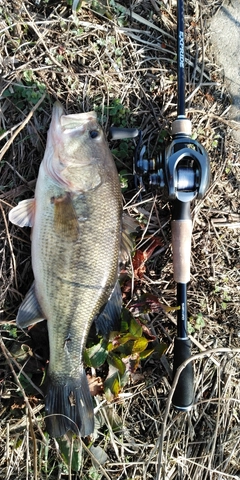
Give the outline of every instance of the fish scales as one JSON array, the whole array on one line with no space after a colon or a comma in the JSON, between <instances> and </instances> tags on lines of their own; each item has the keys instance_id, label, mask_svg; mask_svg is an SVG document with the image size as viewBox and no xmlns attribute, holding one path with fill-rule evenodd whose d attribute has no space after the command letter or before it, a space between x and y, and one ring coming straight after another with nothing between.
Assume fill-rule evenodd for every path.
<instances>
[{"instance_id":1,"label":"fish scales","mask_svg":"<svg viewBox=\"0 0 240 480\"><path fill-rule=\"evenodd\" d=\"M92 322L96 318L97 328L107 333L112 329L115 321L119 318L121 309L121 293L118 282L118 266L121 240L122 218L121 190L117 171L107 144L93 112L66 116L59 102L54 107L45 153L39 170L34 199L22 201L9 212L9 219L18 226L32 226L32 264L34 275L34 282L20 307L17 317L17 323L22 329L47 318L50 349L50 358L47 378L46 411L46 426L50 435L58 437L70 430L82 436L89 435L93 430L93 408L87 380L83 365L83 352Z\"/></svg>"}]
</instances>

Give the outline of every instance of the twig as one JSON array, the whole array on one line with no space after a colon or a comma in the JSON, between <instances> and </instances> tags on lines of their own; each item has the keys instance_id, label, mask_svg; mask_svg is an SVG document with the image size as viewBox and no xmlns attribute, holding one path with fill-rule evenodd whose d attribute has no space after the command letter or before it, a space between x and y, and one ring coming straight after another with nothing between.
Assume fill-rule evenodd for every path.
<instances>
[{"instance_id":1,"label":"twig","mask_svg":"<svg viewBox=\"0 0 240 480\"><path fill-rule=\"evenodd\" d=\"M82 440L83 439L80 439L83 447L84 449L91 458L95 464L96 463L98 466L98 467L107 480L112 480L108 475L107 473L100 463L97 459L88 448Z\"/></svg>"},{"instance_id":2,"label":"twig","mask_svg":"<svg viewBox=\"0 0 240 480\"><path fill-rule=\"evenodd\" d=\"M16 265L16 261L10 236L8 227L8 223L6 219L5 213L2 206L1 199L0 202L0 207L2 214L5 226L7 238L8 240L10 250L12 261L13 266L14 274L15 285L18 290L17 274L16 271L17 270Z\"/></svg>"},{"instance_id":3,"label":"twig","mask_svg":"<svg viewBox=\"0 0 240 480\"><path fill-rule=\"evenodd\" d=\"M119 9L132 18L142 24L159 32L164 35L164 36L169 38L175 42L176 42L176 38L167 32L160 28L155 25L156 24L149 21L141 16L131 11L129 10L131 9L126 8L121 5L117 3L116 4L116 5Z\"/></svg>"},{"instance_id":4,"label":"twig","mask_svg":"<svg viewBox=\"0 0 240 480\"><path fill-rule=\"evenodd\" d=\"M13 134L11 138L9 140L0 151L0 161L1 161L3 157L16 137L29 121L33 115L34 113L43 101L46 95L46 93L44 93L36 104L32 109L27 116Z\"/></svg>"},{"instance_id":5,"label":"twig","mask_svg":"<svg viewBox=\"0 0 240 480\"><path fill-rule=\"evenodd\" d=\"M33 445L33 458L34 476L34 480L38 480L38 469L37 444L36 437L33 426L32 417L32 416L28 410L29 429L31 434Z\"/></svg>"}]
</instances>

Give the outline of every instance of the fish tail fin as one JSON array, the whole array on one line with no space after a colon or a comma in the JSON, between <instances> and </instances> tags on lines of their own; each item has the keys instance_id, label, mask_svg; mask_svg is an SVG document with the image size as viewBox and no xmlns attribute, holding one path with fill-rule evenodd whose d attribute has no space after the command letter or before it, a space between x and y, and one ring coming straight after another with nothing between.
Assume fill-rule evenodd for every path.
<instances>
[{"instance_id":1,"label":"fish tail fin","mask_svg":"<svg viewBox=\"0 0 240 480\"><path fill-rule=\"evenodd\" d=\"M71 431L82 437L89 435L94 431L94 421L93 406L87 379L84 368L82 367L78 378L67 378L62 381L62 379L57 379L54 375L50 373L48 379L48 388L45 403L45 408L46 414L45 421L47 431L51 437L62 437L66 432Z\"/></svg>"}]
</instances>

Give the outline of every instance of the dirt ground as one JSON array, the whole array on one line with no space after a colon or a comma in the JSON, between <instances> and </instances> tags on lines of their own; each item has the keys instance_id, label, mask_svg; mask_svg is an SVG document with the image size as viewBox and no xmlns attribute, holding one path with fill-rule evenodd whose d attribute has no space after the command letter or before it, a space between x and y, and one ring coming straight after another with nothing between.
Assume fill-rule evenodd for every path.
<instances>
[{"instance_id":1,"label":"dirt ground","mask_svg":"<svg viewBox=\"0 0 240 480\"><path fill-rule=\"evenodd\" d=\"M240 417L239 413L240 391L239 375L240 361L240 279L239 271L240 217L239 213L240 179L239 145L233 140L232 133L236 125L227 117L232 102L223 80L223 73L212 48L208 29L209 21L223 1L189 0L186 7L186 112L192 123L193 135L208 152L211 168L211 184L204 198L192 204L193 231L191 267L191 279L188 289L189 330L193 348L195 381L195 402L190 413L177 413L170 405L173 340L176 334L176 313L152 308L144 316L160 343L167 345L162 357L151 355L144 361L116 400L109 405L101 394L95 398L99 410L98 425L91 451L79 440L77 454L70 440L62 443L48 438L44 425L44 403L41 384L48 359L46 324L25 333L16 329L15 319L20 304L33 280L30 255L30 230L17 228L8 222L8 211L20 201L33 196L39 165L43 156L53 103L58 98L68 113L95 110L107 136L111 125L141 129L146 158L156 158L169 142L172 122L176 117L177 98L176 43L176 2L172 0L137 0L133 2L85 1L77 13L64 1L6 1L0 0L0 66L1 70L0 87L0 306L1 333L0 378L1 398L0 421L0 479L102 479L202 479L206 480L237 479L240 474ZM136 141L129 140L109 141L124 187L124 209L140 222L141 230L137 238L136 250L144 253L154 237L159 239L140 276L135 272L133 301L144 295L152 295L166 306L176 306L176 286L173 280L170 222L171 208L165 190L147 188L140 197L137 191L133 171L133 159ZM124 303L128 306L131 295L126 283L123 292Z\"/></svg>"}]
</instances>

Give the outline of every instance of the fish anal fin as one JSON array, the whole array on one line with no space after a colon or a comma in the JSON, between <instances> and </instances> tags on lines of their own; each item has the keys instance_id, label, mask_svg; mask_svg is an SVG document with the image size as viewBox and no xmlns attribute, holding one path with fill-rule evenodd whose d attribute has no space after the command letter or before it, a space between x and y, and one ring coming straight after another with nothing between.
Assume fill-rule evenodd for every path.
<instances>
[{"instance_id":1,"label":"fish anal fin","mask_svg":"<svg viewBox=\"0 0 240 480\"><path fill-rule=\"evenodd\" d=\"M101 332L102 335L108 335L112 331L118 331L120 328L120 320L122 305L122 296L119 281L117 281L115 286L109 299L102 311L95 320L95 323L97 332Z\"/></svg>"},{"instance_id":2,"label":"fish anal fin","mask_svg":"<svg viewBox=\"0 0 240 480\"><path fill-rule=\"evenodd\" d=\"M54 226L56 233L63 237L67 238L70 241L76 241L78 238L79 230L79 226L77 217L70 194L66 193L63 197L54 197L50 200L54 205Z\"/></svg>"},{"instance_id":3,"label":"fish anal fin","mask_svg":"<svg viewBox=\"0 0 240 480\"><path fill-rule=\"evenodd\" d=\"M45 418L46 428L50 436L58 438L62 436L69 431L75 432L78 436L85 437L93 433L94 427L94 419L92 399L90 393L87 379L84 368L82 366L77 379L67 377L64 383L64 378L55 379L54 374L50 373L48 379L48 389L45 401L45 406L46 416Z\"/></svg>"},{"instance_id":4,"label":"fish anal fin","mask_svg":"<svg viewBox=\"0 0 240 480\"><path fill-rule=\"evenodd\" d=\"M22 328L26 328L31 325L33 325L45 319L35 293L34 282L20 306L17 316L16 321L18 327Z\"/></svg>"},{"instance_id":5,"label":"fish anal fin","mask_svg":"<svg viewBox=\"0 0 240 480\"><path fill-rule=\"evenodd\" d=\"M34 223L35 209L35 200L34 198L32 199L27 199L20 202L17 206L10 210L9 215L9 220L14 224L21 227L26 227L24 226L32 227Z\"/></svg>"}]
</instances>

